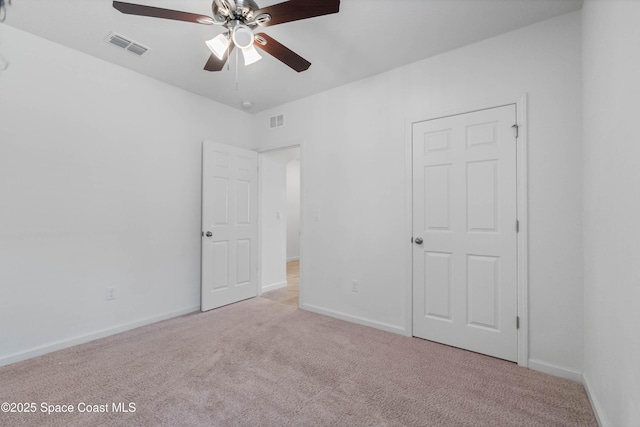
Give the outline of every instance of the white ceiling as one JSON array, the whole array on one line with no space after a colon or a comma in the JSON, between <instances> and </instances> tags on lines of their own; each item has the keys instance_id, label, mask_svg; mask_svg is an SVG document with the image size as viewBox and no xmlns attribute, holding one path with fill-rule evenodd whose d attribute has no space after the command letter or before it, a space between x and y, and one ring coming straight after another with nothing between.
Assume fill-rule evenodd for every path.
<instances>
[{"instance_id":1,"label":"white ceiling","mask_svg":"<svg viewBox=\"0 0 640 427\"><path fill-rule=\"evenodd\" d=\"M265 28L261 30L313 63L309 70L298 73L265 53L262 61L245 67L240 56L238 68L232 55L230 69L219 72L209 72L202 70L210 54L204 41L223 31L221 27L122 14L113 8L111 0L14 0L7 8L7 24L77 50L138 72L238 109L246 99L253 103L253 113L339 86L565 13L580 9L583 0L342 0L339 13ZM125 0L134 3L184 11L211 16L211 0ZM103 42L112 30L149 47L151 51L140 57ZM277 0L256 0L260 8L281 2Z\"/></svg>"}]
</instances>

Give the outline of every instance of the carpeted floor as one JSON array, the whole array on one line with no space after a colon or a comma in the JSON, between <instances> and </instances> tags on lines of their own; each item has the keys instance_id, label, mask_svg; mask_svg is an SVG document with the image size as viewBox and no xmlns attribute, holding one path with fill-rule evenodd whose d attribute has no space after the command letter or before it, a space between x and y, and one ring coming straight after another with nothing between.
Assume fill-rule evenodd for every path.
<instances>
[{"instance_id":1,"label":"carpeted floor","mask_svg":"<svg viewBox=\"0 0 640 427\"><path fill-rule=\"evenodd\" d=\"M0 368L0 402L37 403L36 413L0 413L0 426L484 426L597 426L582 384L535 372L497 359L418 339L405 337L315 314L263 298L255 298L205 313L198 313L162 322L15 364ZM73 405L75 412L64 414L42 414L42 405ZM98 413L77 412L84 404L103 405L110 412ZM114 402L130 410L133 403L136 412L114 413Z\"/></svg>"}]
</instances>

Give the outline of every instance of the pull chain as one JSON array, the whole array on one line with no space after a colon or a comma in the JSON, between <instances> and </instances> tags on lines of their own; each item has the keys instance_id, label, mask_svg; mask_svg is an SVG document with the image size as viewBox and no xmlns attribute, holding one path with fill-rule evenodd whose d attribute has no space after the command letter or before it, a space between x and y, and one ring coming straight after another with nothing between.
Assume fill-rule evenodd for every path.
<instances>
[{"instance_id":1,"label":"pull chain","mask_svg":"<svg viewBox=\"0 0 640 427\"><path fill-rule=\"evenodd\" d=\"M230 48L231 44L229 43L227 46L226 54L225 58L227 59L226 66L227 64L227 71L231 70L230 69L230 53L231 55ZM228 32L227 37L231 42L231 33L229 33Z\"/></svg>"},{"instance_id":2,"label":"pull chain","mask_svg":"<svg viewBox=\"0 0 640 427\"><path fill-rule=\"evenodd\" d=\"M236 53L235 58L235 72L236 76L235 83L235 88L237 92L238 90L238 50L240 49L235 49Z\"/></svg>"}]
</instances>

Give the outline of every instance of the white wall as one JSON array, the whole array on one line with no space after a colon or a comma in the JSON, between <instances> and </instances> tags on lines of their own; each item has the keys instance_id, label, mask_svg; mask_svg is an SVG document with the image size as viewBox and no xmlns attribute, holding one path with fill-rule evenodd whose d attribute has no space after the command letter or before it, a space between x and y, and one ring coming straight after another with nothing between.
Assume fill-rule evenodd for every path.
<instances>
[{"instance_id":1,"label":"white wall","mask_svg":"<svg viewBox=\"0 0 640 427\"><path fill-rule=\"evenodd\" d=\"M598 1L586 0L583 9L584 114L583 127L585 157L584 178L584 213L585 319L585 382L603 426L640 426L640 260L640 199L638 195L640 186L640 140L636 128L638 120L638 100L640 96L640 1Z\"/></svg>"},{"instance_id":2,"label":"white wall","mask_svg":"<svg viewBox=\"0 0 640 427\"><path fill-rule=\"evenodd\" d=\"M1 24L2 53L10 62L10 67L0 74L0 365L146 322L198 309L200 298L201 143L204 138L249 148L250 138L240 139L235 132L248 116L224 106ZM106 301L106 287L117 286L116 300Z\"/></svg>"},{"instance_id":3,"label":"white wall","mask_svg":"<svg viewBox=\"0 0 640 427\"><path fill-rule=\"evenodd\" d=\"M286 168L285 163L280 161L277 153L265 153L260 155L260 166L261 204L260 208L261 218L260 222L261 228L261 289L265 292L286 286L286 228L287 224L286 215L287 204L286 185Z\"/></svg>"},{"instance_id":4,"label":"white wall","mask_svg":"<svg viewBox=\"0 0 640 427\"><path fill-rule=\"evenodd\" d=\"M410 273L406 268L408 255L406 173L407 125L415 117L433 117L450 111L516 100L519 94L528 93L529 189L529 327L531 367L576 378L582 371L583 319L581 208L582 199L581 96L581 42L580 13L575 12L276 108L256 115L254 126L263 138L262 150L302 142L305 154L302 180L305 184L303 240L305 290L303 302L305 308L403 333L409 328ZM269 116L285 113L287 126L266 133ZM351 292L351 279L359 279L359 293ZM317 211L319 221L312 220Z\"/></svg>"},{"instance_id":5,"label":"white wall","mask_svg":"<svg viewBox=\"0 0 640 427\"><path fill-rule=\"evenodd\" d=\"M299 259L300 251L299 247L300 235L300 160L292 160L286 164L286 172L287 212L287 231L286 256L288 261Z\"/></svg>"}]
</instances>

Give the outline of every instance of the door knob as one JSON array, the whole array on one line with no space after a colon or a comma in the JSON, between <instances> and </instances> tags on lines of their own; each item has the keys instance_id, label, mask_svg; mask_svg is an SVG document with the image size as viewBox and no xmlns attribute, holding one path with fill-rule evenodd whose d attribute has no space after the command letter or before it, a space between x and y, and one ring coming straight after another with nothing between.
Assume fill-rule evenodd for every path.
<instances>
[{"instance_id":1,"label":"door knob","mask_svg":"<svg viewBox=\"0 0 640 427\"><path fill-rule=\"evenodd\" d=\"M423 239L421 237L417 237L416 239L415 237L415 243L419 245L421 245L423 243Z\"/></svg>"},{"instance_id":2,"label":"door knob","mask_svg":"<svg viewBox=\"0 0 640 427\"><path fill-rule=\"evenodd\" d=\"M206 233L207 238L208 237L212 237L212 232L208 231Z\"/></svg>"}]
</instances>

